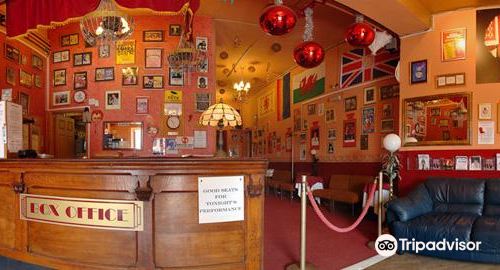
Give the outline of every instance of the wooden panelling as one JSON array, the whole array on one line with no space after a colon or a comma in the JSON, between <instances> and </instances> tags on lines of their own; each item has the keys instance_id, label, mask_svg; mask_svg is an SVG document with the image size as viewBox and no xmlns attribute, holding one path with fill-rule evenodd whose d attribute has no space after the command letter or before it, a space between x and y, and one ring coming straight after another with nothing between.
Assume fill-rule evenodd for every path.
<instances>
[{"instance_id":1,"label":"wooden panelling","mask_svg":"<svg viewBox=\"0 0 500 270\"><path fill-rule=\"evenodd\" d=\"M19 181L19 175L11 173L0 172L0 197L2 201L0 204L0 246L3 247L12 249L15 248L15 228L16 230L15 222L17 218L18 213L16 207L16 195L13 191L13 184Z\"/></svg>"}]
</instances>

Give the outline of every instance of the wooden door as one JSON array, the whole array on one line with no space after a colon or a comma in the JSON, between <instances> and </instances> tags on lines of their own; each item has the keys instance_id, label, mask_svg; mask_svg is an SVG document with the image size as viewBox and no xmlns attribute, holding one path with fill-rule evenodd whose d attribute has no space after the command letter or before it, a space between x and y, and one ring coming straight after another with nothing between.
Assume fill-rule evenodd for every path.
<instances>
[{"instance_id":1,"label":"wooden door","mask_svg":"<svg viewBox=\"0 0 500 270\"><path fill-rule=\"evenodd\" d=\"M54 134L55 138L55 158L75 158L75 133L74 120L71 118L67 118L61 115L56 115L55 120L55 130Z\"/></svg>"}]
</instances>

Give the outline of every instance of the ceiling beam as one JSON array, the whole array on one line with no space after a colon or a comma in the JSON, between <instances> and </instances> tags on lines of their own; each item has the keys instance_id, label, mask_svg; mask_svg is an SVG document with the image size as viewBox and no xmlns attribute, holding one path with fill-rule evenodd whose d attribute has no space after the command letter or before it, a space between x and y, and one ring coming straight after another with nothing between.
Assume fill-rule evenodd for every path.
<instances>
[{"instance_id":1,"label":"ceiling beam","mask_svg":"<svg viewBox=\"0 0 500 270\"><path fill-rule=\"evenodd\" d=\"M425 31L431 28L432 24L432 14L417 0L334 0L372 19L400 36L404 36L410 34Z\"/></svg>"}]
</instances>

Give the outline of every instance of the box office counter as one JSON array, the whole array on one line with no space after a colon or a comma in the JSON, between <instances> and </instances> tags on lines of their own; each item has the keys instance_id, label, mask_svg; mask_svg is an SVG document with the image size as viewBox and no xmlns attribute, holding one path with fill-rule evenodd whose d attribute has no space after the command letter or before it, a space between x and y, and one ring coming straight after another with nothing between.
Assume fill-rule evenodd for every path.
<instances>
[{"instance_id":1,"label":"box office counter","mask_svg":"<svg viewBox=\"0 0 500 270\"><path fill-rule=\"evenodd\" d=\"M220 159L192 158L180 159L153 158L145 159L41 160L0 160L0 255L27 262L59 269L193 269L262 269L263 258L263 187L267 161L260 159Z\"/></svg>"}]
</instances>

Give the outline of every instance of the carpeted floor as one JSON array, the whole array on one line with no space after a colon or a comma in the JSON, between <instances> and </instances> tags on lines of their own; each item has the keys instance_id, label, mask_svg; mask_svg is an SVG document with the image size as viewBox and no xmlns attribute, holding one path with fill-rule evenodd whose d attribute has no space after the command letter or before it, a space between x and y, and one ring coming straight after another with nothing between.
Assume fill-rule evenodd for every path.
<instances>
[{"instance_id":1,"label":"carpeted floor","mask_svg":"<svg viewBox=\"0 0 500 270\"><path fill-rule=\"evenodd\" d=\"M376 239L376 220L364 220L357 229L348 233L339 233L329 230L314 214L312 208L308 206L307 217L307 260L322 270L335 270L351 265L375 255L375 251L366 247L367 241ZM282 270L289 263L299 260L300 234L300 203L296 201L291 202L287 199L281 200L277 197L268 194L265 204L265 229L264 262L264 270ZM338 226L348 226L354 221L358 214L352 217L350 207L344 207L336 210L333 215L324 208L322 210L332 223Z\"/></svg>"},{"instance_id":2,"label":"carpeted floor","mask_svg":"<svg viewBox=\"0 0 500 270\"><path fill-rule=\"evenodd\" d=\"M489 270L500 269L500 265L477 263L466 262L450 260L446 260L442 259L425 256L421 256L412 254L406 254L402 255L396 255L386 259L381 262L374 265L366 269L373 270L399 270L404 269L421 270L419 269L425 270L429 269L436 270Z\"/></svg>"}]
</instances>

